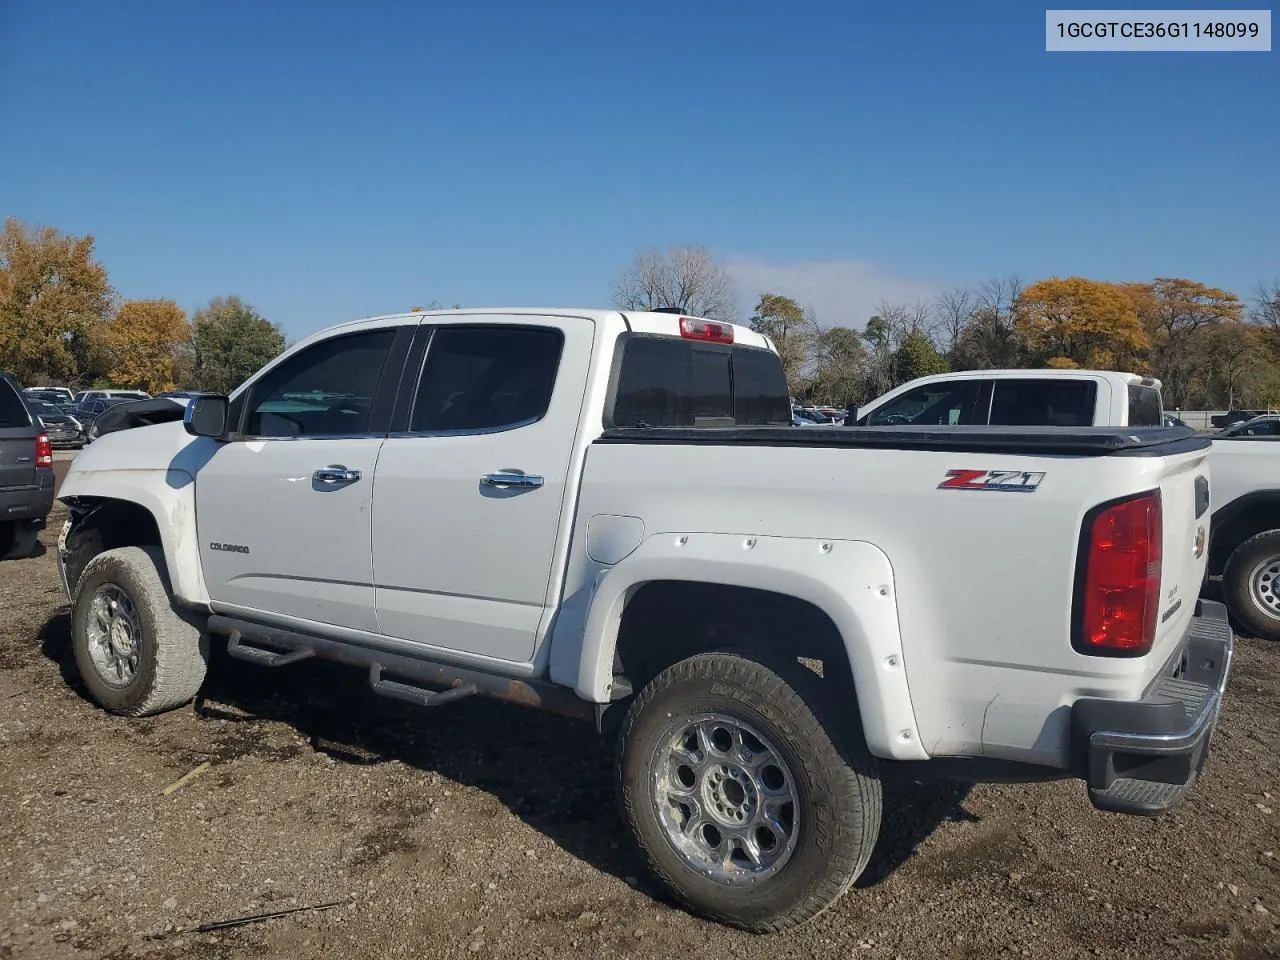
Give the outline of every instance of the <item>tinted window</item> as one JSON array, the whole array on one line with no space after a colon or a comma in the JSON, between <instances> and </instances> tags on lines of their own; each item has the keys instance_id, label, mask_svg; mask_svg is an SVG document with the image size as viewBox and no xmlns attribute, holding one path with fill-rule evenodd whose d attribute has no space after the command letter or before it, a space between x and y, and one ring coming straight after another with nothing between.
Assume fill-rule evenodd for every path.
<instances>
[{"instance_id":1,"label":"tinted window","mask_svg":"<svg viewBox=\"0 0 1280 960\"><path fill-rule=\"evenodd\" d=\"M791 406L782 365L776 355L764 349L703 343L673 338L641 335L626 338L618 374L616 395L610 419L613 426L687 427L777 424L786 425L791 422Z\"/></svg>"},{"instance_id":2,"label":"tinted window","mask_svg":"<svg viewBox=\"0 0 1280 960\"><path fill-rule=\"evenodd\" d=\"M542 418L549 408L564 339L558 330L537 327L481 326L473 327L440 327L433 332L410 423L411 432L499 429L528 424Z\"/></svg>"},{"instance_id":3,"label":"tinted window","mask_svg":"<svg viewBox=\"0 0 1280 960\"><path fill-rule=\"evenodd\" d=\"M1129 416L1129 426L1158 426L1163 424L1163 415L1161 395L1156 389L1135 384L1130 384L1128 388Z\"/></svg>"},{"instance_id":4,"label":"tinted window","mask_svg":"<svg viewBox=\"0 0 1280 960\"><path fill-rule=\"evenodd\" d=\"M896 425L968 425L984 423L985 410L979 409L978 397L981 393L982 380L972 379L924 385L908 392L876 409L860 422L867 426Z\"/></svg>"},{"instance_id":5,"label":"tinted window","mask_svg":"<svg viewBox=\"0 0 1280 960\"><path fill-rule=\"evenodd\" d=\"M31 420L24 402L19 394L6 379L0 377L0 428L25 427L31 426Z\"/></svg>"},{"instance_id":6,"label":"tinted window","mask_svg":"<svg viewBox=\"0 0 1280 960\"><path fill-rule=\"evenodd\" d=\"M1046 379L1007 380L998 379L994 381L989 423L993 425L1038 426L1088 426L1093 424L1095 410L1096 382L1085 380Z\"/></svg>"},{"instance_id":7,"label":"tinted window","mask_svg":"<svg viewBox=\"0 0 1280 960\"><path fill-rule=\"evenodd\" d=\"M1260 437L1280 435L1280 420L1266 419L1242 424L1233 433L1238 436Z\"/></svg>"},{"instance_id":8,"label":"tinted window","mask_svg":"<svg viewBox=\"0 0 1280 960\"><path fill-rule=\"evenodd\" d=\"M734 346L731 351L735 418L738 425L789 424L791 417L791 405L785 373L779 357L767 349L741 346Z\"/></svg>"},{"instance_id":9,"label":"tinted window","mask_svg":"<svg viewBox=\"0 0 1280 960\"><path fill-rule=\"evenodd\" d=\"M286 360L254 384L244 433L251 436L275 437L359 435L369 432L372 404L395 334L394 329L382 329L328 339L306 349Z\"/></svg>"}]
</instances>

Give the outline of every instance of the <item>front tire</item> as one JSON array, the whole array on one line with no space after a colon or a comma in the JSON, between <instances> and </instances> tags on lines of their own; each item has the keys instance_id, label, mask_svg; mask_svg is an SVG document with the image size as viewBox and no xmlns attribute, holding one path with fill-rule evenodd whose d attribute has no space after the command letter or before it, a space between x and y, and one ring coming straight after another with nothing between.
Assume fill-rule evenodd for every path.
<instances>
[{"instance_id":1,"label":"front tire","mask_svg":"<svg viewBox=\"0 0 1280 960\"><path fill-rule=\"evenodd\" d=\"M875 845L881 818L881 788L874 762L860 736L843 736L843 728L826 717L824 704L816 696L808 700L771 667L741 655L709 652L684 660L663 671L635 698L621 727L616 772L619 801L634 841L653 872L686 909L752 932L773 932L803 923L833 904L864 871Z\"/></svg>"},{"instance_id":2,"label":"front tire","mask_svg":"<svg viewBox=\"0 0 1280 960\"><path fill-rule=\"evenodd\" d=\"M72 644L78 670L93 699L107 710L130 716L142 716L164 712L193 700L206 674L208 648L200 629L173 610L162 552L159 548L129 546L106 551L94 557L86 567L77 586L72 613Z\"/></svg>"},{"instance_id":3,"label":"front tire","mask_svg":"<svg viewBox=\"0 0 1280 960\"><path fill-rule=\"evenodd\" d=\"M1230 611L1241 624L1257 637L1272 641L1280 641L1280 530L1272 530L1257 534L1245 541L1232 552L1226 563L1223 574L1223 589Z\"/></svg>"}]
</instances>

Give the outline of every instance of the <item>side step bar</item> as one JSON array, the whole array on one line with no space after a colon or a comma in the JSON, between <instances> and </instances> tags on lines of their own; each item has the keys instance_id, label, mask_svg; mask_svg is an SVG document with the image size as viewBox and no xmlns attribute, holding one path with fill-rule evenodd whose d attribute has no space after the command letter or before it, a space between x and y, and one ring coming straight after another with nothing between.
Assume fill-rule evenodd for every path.
<instances>
[{"instance_id":1,"label":"side step bar","mask_svg":"<svg viewBox=\"0 0 1280 960\"><path fill-rule=\"evenodd\" d=\"M434 707L443 705L478 693L478 689L473 683L463 682L446 690L433 691L412 685L390 680L381 679L383 666L376 662L370 665L370 687L375 693L391 698L425 707Z\"/></svg>"},{"instance_id":2,"label":"side step bar","mask_svg":"<svg viewBox=\"0 0 1280 960\"><path fill-rule=\"evenodd\" d=\"M242 641L242 633L234 629L228 637L227 650L229 656L266 667L277 667L284 666L314 657L315 653L311 647L299 647L287 653L271 651L257 647L245 645Z\"/></svg>"},{"instance_id":3,"label":"side step bar","mask_svg":"<svg viewBox=\"0 0 1280 960\"><path fill-rule=\"evenodd\" d=\"M313 657L368 669L371 688L380 694L424 706L438 706L473 694L598 723L596 705L580 698L568 688L532 681L526 681L383 651L359 644L333 640L217 614L208 617L207 632L228 637L228 654L239 659L267 666L281 666ZM426 686L445 689L431 690L410 683L383 679L383 672Z\"/></svg>"}]
</instances>

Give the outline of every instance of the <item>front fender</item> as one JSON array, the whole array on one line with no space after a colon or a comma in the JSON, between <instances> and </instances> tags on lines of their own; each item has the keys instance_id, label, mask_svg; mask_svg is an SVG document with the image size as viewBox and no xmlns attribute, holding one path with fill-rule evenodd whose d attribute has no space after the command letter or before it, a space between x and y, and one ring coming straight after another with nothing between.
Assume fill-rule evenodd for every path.
<instances>
[{"instance_id":1,"label":"front fender","mask_svg":"<svg viewBox=\"0 0 1280 960\"><path fill-rule=\"evenodd\" d=\"M585 623L576 687L579 696L599 704L610 700L614 655L623 610L638 588L651 581L672 580L745 587L787 595L813 604L830 617L840 634L851 665L865 737L873 755L896 759L929 759L920 742L910 695L899 629L892 568L885 553L868 542L698 533L663 533L650 536L635 551L598 578Z\"/></svg>"},{"instance_id":2,"label":"front fender","mask_svg":"<svg viewBox=\"0 0 1280 960\"><path fill-rule=\"evenodd\" d=\"M174 598L202 606L209 602L199 555L195 516L195 485L193 475L180 469L144 469L81 470L69 472L58 494L60 501L84 500L89 502L111 500L133 503L149 511L157 523Z\"/></svg>"}]
</instances>

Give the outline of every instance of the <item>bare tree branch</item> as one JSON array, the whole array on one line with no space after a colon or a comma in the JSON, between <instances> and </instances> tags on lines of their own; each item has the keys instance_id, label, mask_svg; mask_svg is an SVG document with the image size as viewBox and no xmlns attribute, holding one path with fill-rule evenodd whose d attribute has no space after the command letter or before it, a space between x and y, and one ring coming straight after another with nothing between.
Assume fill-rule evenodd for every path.
<instances>
[{"instance_id":1,"label":"bare tree branch","mask_svg":"<svg viewBox=\"0 0 1280 960\"><path fill-rule=\"evenodd\" d=\"M689 314L734 323L738 318L735 289L729 273L705 247L697 246L670 247L667 251L643 250L638 252L632 264L620 272L613 286L614 304L621 309L642 311L658 308L677 308Z\"/></svg>"}]
</instances>

